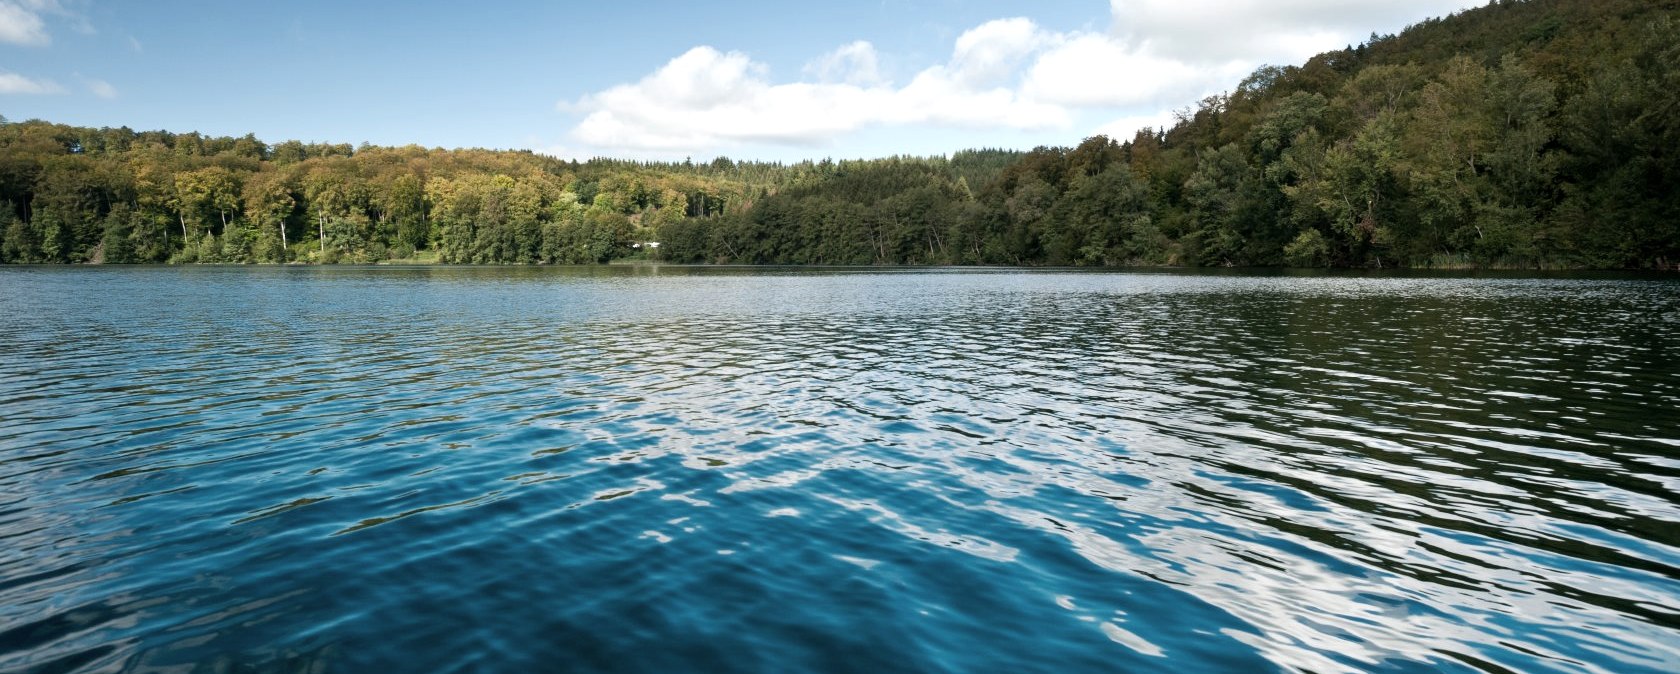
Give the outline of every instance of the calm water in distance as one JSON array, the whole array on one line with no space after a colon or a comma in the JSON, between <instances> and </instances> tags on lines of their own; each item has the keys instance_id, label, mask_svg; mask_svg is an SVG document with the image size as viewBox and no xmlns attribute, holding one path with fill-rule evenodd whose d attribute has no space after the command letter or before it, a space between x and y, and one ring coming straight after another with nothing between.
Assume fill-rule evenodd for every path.
<instances>
[{"instance_id":1,"label":"calm water in distance","mask_svg":"<svg viewBox=\"0 0 1680 674\"><path fill-rule=\"evenodd\" d=\"M1680 672L1680 283L1671 278L1551 278L1343 275L604 268L10 268L0 268L0 671L11 672L800 672Z\"/></svg>"}]
</instances>

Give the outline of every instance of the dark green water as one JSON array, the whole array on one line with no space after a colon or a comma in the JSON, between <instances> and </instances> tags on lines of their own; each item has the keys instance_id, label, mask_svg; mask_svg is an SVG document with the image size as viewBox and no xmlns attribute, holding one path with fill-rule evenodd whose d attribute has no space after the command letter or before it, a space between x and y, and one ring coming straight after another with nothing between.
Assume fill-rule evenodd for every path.
<instances>
[{"instance_id":1,"label":"dark green water","mask_svg":"<svg viewBox=\"0 0 1680 674\"><path fill-rule=\"evenodd\" d=\"M984 672L1680 672L1680 283L1666 279L681 269L11 268L0 276L0 672L921 671Z\"/></svg>"}]
</instances>

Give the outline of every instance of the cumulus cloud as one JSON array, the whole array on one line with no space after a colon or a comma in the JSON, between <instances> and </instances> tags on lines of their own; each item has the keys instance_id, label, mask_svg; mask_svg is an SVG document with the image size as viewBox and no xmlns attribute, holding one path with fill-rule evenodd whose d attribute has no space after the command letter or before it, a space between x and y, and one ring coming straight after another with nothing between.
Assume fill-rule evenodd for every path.
<instances>
[{"instance_id":1,"label":"cumulus cloud","mask_svg":"<svg viewBox=\"0 0 1680 674\"><path fill-rule=\"evenodd\" d=\"M45 46L51 44L51 37L47 30L44 15L54 15L67 22L74 31L85 34L95 34L95 29L83 13L71 8L81 3L71 0L67 3L61 0L0 0L0 43L28 46Z\"/></svg>"},{"instance_id":2,"label":"cumulus cloud","mask_svg":"<svg viewBox=\"0 0 1680 674\"><path fill-rule=\"evenodd\" d=\"M617 86L560 107L587 113L572 133L576 140L593 147L635 150L697 150L735 143L814 145L872 124L930 124L965 127L1042 128L1067 125L1066 112L1057 106L1028 101L1007 87L977 88L971 85L972 71L943 66L926 69L901 88L879 83L878 72L870 76L872 48L854 43L830 55L818 68L829 68L830 81L772 84L766 66L737 51L725 53L706 46L692 48L636 83Z\"/></svg>"},{"instance_id":3,"label":"cumulus cloud","mask_svg":"<svg viewBox=\"0 0 1680 674\"><path fill-rule=\"evenodd\" d=\"M597 150L673 156L741 144L824 146L847 134L872 126L931 127L1007 131L1075 130L1076 120L1107 117L1094 131L1125 139L1144 126L1164 127L1172 121L1166 110L1231 87L1260 64L1297 63L1314 54L1363 40L1373 29L1390 33L1423 18L1478 5L1482 0L1227 0L1110 0L1110 30L1053 32L1024 17L992 20L965 31L953 42L947 59L916 72L900 85L884 75L876 48L867 41L851 42L814 59L804 67L801 81L774 82L769 67L740 52L721 52L709 46L695 46L641 79L557 105L583 117L571 131L571 142Z\"/></svg>"},{"instance_id":4,"label":"cumulus cloud","mask_svg":"<svg viewBox=\"0 0 1680 674\"><path fill-rule=\"evenodd\" d=\"M1122 116L1101 125L1090 131L1090 135L1104 135L1111 139L1124 142L1132 140L1138 131L1148 128L1160 131L1171 127L1176 122L1173 111L1162 111L1152 114Z\"/></svg>"},{"instance_id":5,"label":"cumulus cloud","mask_svg":"<svg viewBox=\"0 0 1680 674\"><path fill-rule=\"evenodd\" d=\"M1295 63L1321 52L1364 40L1374 29L1390 33L1419 20L1485 4L1485 0L1367 0L1353 3L1346 0L1110 0L1114 37L1164 57L1191 63L1217 63L1235 61L1266 63Z\"/></svg>"},{"instance_id":6,"label":"cumulus cloud","mask_svg":"<svg viewBox=\"0 0 1680 674\"><path fill-rule=\"evenodd\" d=\"M1040 54L1028 71L1022 87L1024 93L1037 100L1073 107L1117 107L1157 101L1164 97L1185 98L1197 95L1207 84L1206 73L1185 63L1153 55L1102 34L1073 34L1058 37L1054 44Z\"/></svg>"},{"instance_id":7,"label":"cumulus cloud","mask_svg":"<svg viewBox=\"0 0 1680 674\"><path fill-rule=\"evenodd\" d=\"M44 46L50 43L50 37L45 28L45 24L40 15L43 8L40 3L0 0L0 42L26 46Z\"/></svg>"},{"instance_id":8,"label":"cumulus cloud","mask_svg":"<svg viewBox=\"0 0 1680 674\"><path fill-rule=\"evenodd\" d=\"M956 40L952 58L946 70L954 82L969 86L990 86L1002 83L1009 79L1023 60L1047 41L1050 36L1025 17L990 21L965 32Z\"/></svg>"},{"instance_id":9,"label":"cumulus cloud","mask_svg":"<svg viewBox=\"0 0 1680 674\"><path fill-rule=\"evenodd\" d=\"M32 79L16 73L0 72L0 94L23 94L27 95L58 94L66 92L62 86L51 80L40 80Z\"/></svg>"},{"instance_id":10,"label":"cumulus cloud","mask_svg":"<svg viewBox=\"0 0 1680 674\"><path fill-rule=\"evenodd\" d=\"M866 41L857 41L841 47L807 64L804 70L806 75L824 83L843 83L861 86L879 85L885 81L880 72L878 55L873 45Z\"/></svg>"}]
</instances>

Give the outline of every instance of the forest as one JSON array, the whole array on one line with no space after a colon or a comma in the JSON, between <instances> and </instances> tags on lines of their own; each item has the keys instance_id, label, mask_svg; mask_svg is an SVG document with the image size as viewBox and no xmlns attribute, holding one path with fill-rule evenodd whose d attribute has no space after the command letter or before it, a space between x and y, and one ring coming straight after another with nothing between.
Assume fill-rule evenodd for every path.
<instances>
[{"instance_id":1,"label":"forest","mask_svg":"<svg viewBox=\"0 0 1680 674\"><path fill-rule=\"evenodd\" d=\"M453 150L263 140L0 120L0 263L372 263L581 264L626 259L739 264L1122 266L1129 265L1478 268L1680 268L1680 0L1502 0L1291 65L1261 67L1232 90L1180 110L1171 128L1142 130L1130 139L1091 137L1071 147L965 150L947 156L788 163L718 160L703 162L565 161L525 151Z\"/></svg>"}]
</instances>

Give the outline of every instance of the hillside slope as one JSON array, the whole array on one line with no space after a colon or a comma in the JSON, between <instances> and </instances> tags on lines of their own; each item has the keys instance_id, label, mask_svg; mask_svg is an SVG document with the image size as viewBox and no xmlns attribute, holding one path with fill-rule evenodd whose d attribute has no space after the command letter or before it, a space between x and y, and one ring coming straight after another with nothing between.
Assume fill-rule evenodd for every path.
<instances>
[{"instance_id":1,"label":"hillside slope","mask_svg":"<svg viewBox=\"0 0 1680 674\"><path fill-rule=\"evenodd\" d=\"M963 151L948 157L899 157L860 161L656 163L607 160L565 162L524 152L327 145L55 125L46 122L0 123L0 262L368 262L416 256L471 263L588 263L630 256L689 262L828 264L1195 265L1674 268L1680 261L1680 0L1504 0L1289 66L1260 68L1230 92L1185 107L1174 126L1125 139L1091 138L1071 148Z\"/></svg>"},{"instance_id":2,"label":"hillside slope","mask_svg":"<svg viewBox=\"0 0 1680 674\"><path fill-rule=\"evenodd\" d=\"M1680 25L1674 0L1508 0L1414 26L1397 36L1373 36L1367 44L1318 56L1299 66L1260 68L1233 91L1181 111L1177 125L1123 140L1094 137L1073 148L1038 148L975 193L972 203L942 175L917 182L874 181L883 191L859 195L855 176L774 197L732 220L708 224L710 240L686 226L676 255L691 260L730 259L760 262L889 262L1082 265L1153 264L1229 265L1674 267L1680 253ZM834 212L843 207L849 247L839 250L821 243L837 235ZM902 174L901 168L883 162L865 169Z\"/></svg>"}]
</instances>

